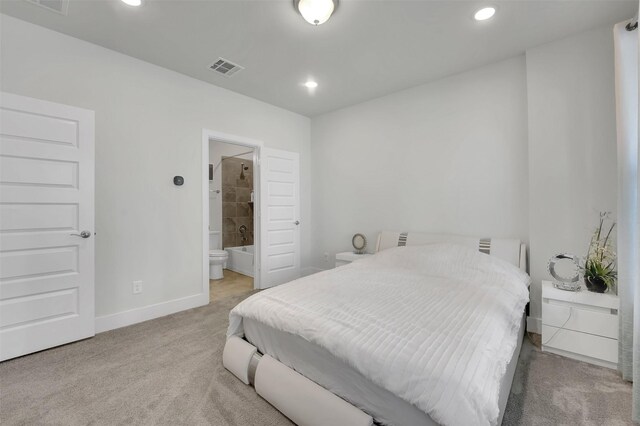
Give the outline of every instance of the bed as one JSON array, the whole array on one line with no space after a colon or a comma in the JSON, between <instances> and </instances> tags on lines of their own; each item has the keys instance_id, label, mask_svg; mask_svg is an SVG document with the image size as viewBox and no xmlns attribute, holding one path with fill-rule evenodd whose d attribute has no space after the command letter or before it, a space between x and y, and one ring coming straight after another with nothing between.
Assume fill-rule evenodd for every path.
<instances>
[{"instance_id":1,"label":"bed","mask_svg":"<svg viewBox=\"0 0 640 426\"><path fill-rule=\"evenodd\" d=\"M516 239L483 239L419 233L384 232L377 238L376 255L330 271L321 272L251 296L232 310L223 361L226 368L296 423L302 425L370 425L501 424L524 333L524 308L528 300L525 247Z\"/></svg>"}]
</instances>

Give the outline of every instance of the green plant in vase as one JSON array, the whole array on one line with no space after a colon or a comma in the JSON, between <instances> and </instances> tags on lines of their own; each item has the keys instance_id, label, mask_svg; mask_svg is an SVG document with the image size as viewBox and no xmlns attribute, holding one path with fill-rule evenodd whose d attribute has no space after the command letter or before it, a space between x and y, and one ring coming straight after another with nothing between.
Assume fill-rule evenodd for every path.
<instances>
[{"instance_id":1,"label":"green plant in vase","mask_svg":"<svg viewBox=\"0 0 640 426\"><path fill-rule=\"evenodd\" d=\"M617 277L616 264L616 254L612 244L612 240L611 235L616 223L613 221L605 233L605 224L608 220L609 213L600 213L600 217L599 226L595 229L590 242L588 251L581 269L587 289L594 292L603 293L608 290L612 289L615 285Z\"/></svg>"}]
</instances>

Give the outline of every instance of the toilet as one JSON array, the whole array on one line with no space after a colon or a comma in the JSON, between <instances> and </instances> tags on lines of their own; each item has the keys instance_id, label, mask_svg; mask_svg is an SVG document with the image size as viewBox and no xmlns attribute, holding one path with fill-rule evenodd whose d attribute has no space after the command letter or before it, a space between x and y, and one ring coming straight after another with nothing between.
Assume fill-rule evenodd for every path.
<instances>
[{"instance_id":1,"label":"toilet","mask_svg":"<svg viewBox=\"0 0 640 426\"><path fill-rule=\"evenodd\" d=\"M226 262L228 258L228 253L224 250L221 249L221 237L220 232L215 231L211 231L209 235L209 252L210 274L210 279L215 280L223 279L223 270L226 265Z\"/></svg>"}]
</instances>

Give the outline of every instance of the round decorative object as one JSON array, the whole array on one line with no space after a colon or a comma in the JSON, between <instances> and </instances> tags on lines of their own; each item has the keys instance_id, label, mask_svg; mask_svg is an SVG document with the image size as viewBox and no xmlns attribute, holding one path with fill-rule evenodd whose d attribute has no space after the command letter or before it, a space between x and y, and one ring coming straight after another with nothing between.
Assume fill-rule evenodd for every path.
<instances>
[{"instance_id":1,"label":"round decorative object","mask_svg":"<svg viewBox=\"0 0 640 426\"><path fill-rule=\"evenodd\" d=\"M353 236L352 240L352 244L355 250L356 255L357 254L364 254L367 245L367 241L365 236L362 234L358 233Z\"/></svg>"},{"instance_id":2,"label":"round decorative object","mask_svg":"<svg viewBox=\"0 0 640 426\"><path fill-rule=\"evenodd\" d=\"M549 261L548 268L550 274L554 279L553 283L556 288L571 291L576 291L580 290L580 285L579 280L580 276L579 267L579 259L576 255L565 253L564 253L553 256Z\"/></svg>"}]
</instances>

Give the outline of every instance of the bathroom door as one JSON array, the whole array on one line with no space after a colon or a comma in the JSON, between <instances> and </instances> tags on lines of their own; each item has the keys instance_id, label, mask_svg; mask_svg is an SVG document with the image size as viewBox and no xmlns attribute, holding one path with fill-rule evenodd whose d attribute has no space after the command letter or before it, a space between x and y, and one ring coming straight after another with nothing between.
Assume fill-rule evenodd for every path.
<instances>
[{"instance_id":1,"label":"bathroom door","mask_svg":"<svg viewBox=\"0 0 640 426\"><path fill-rule=\"evenodd\" d=\"M0 361L93 336L95 322L94 307L94 112L86 110L5 93L0 94Z\"/></svg>"},{"instance_id":2,"label":"bathroom door","mask_svg":"<svg viewBox=\"0 0 640 426\"><path fill-rule=\"evenodd\" d=\"M260 156L260 192L261 213L260 288L270 287L290 281L300 276L300 209L299 154L291 152L266 148L262 148Z\"/></svg>"}]
</instances>

